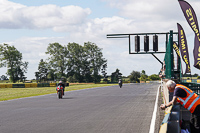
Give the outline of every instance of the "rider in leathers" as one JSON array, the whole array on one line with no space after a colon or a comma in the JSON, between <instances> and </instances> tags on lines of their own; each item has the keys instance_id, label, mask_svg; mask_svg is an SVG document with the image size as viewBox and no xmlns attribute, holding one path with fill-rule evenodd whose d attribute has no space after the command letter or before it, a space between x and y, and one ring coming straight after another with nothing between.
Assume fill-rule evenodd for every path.
<instances>
[{"instance_id":1,"label":"rider in leathers","mask_svg":"<svg viewBox=\"0 0 200 133\"><path fill-rule=\"evenodd\" d=\"M56 85L59 86L59 85L63 86L63 94L64 96L65 85L62 81L58 81L60 82ZM57 89L57 88L56 87L56 89Z\"/></svg>"}]
</instances>

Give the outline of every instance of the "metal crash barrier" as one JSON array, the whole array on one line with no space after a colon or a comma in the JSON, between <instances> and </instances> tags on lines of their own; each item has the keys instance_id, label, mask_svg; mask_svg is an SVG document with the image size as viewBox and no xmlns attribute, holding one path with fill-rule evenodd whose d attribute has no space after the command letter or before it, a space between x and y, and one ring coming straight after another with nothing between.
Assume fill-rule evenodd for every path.
<instances>
[{"instance_id":1,"label":"metal crash barrier","mask_svg":"<svg viewBox=\"0 0 200 133\"><path fill-rule=\"evenodd\" d=\"M180 133L181 129L180 125L181 121L181 118L180 105L175 105L172 107L173 106L169 107L169 109L167 111L160 127L160 129L159 133Z\"/></svg>"},{"instance_id":2,"label":"metal crash barrier","mask_svg":"<svg viewBox=\"0 0 200 133\"><path fill-rule=\"evenodd\" d=\"M177 104L167 108L165 111L165 115L163 120L160 126L160 128L159 133L180 133L181 131L181 125L183 122L184 121L188 126L189 122L191 113L183 107L182 106ZM171 101L173 94L169 92L165 84L165 82L163 82L163 86L161 91L163 96L163 100L165 104ZM190 83L180 83L188 87L193 90L193 91L199 95L200 89L200 84Z\"/></svg>"}]
</instances>

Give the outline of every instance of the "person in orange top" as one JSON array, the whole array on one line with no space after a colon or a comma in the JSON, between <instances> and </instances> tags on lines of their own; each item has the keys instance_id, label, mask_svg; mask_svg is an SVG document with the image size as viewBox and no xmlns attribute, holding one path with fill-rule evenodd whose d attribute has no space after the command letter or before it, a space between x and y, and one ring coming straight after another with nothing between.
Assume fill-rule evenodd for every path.
<instances>
[{"instance_id":1,"label":"person in orange top","mask_svg":"<svg viewBox=\"0 0 200 133\"><path fill-rule=\"evenodd\" d=\"M160 108L164 110L166 108L177 103L177 102L179 103L191 112L190 125L191 133L200 133L200 100L199 96L190 89L189 88L185 86L180 84L176 84L174 81L170 80L168 81L167 81L166 85L169 91L170 92L174 92L172 101L171 101L167 104L161 104Z\"/></svg>"}]
</instances>

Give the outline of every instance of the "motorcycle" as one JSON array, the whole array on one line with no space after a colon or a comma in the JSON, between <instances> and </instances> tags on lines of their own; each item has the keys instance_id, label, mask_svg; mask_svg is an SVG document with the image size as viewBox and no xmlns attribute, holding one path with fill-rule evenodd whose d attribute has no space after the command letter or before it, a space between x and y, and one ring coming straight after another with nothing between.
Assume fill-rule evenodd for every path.
<instances>
[{"instance_id":1,"label":"motorcycle","mask_svg":"<svg viewBox=\"0 0 200 133\"><path fill-rule=\"evenodd\" d=\"M62 99L63 95L63 86L59 85L58 85L56 89L57 90L57 94L59 99Z\"/></svg>"},{"instance_id":2,"label":"motorcycle","mask_svg":"<svg viewBox=\"0 0 200 133\"><path fill-rule=\"evenodd\" d=\"M119 87L121 88L122 87L122 83L119 83Z\"/></svg>"}]
</instances>

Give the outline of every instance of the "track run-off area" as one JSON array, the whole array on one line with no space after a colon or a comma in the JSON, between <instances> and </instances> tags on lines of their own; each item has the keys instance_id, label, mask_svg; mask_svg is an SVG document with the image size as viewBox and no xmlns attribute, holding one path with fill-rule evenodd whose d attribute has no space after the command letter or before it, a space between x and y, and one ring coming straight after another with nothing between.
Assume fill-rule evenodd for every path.
<instances>
[{"instance_id":1,"label":"track run-off area","mask_svg":"<svg viewBox=\"0 0 200 133\"><path fill-rule=\"evenodd\" d=\"M66 92L63 99L58 99L57 94L53 94L13 100L5 101L0 102L0 133L149 133L150 129L158 87L161 84L155 83L149 83L145 84L124 84L122 88L116 85L116 86L103 87L87 89L83 90Z\"/></svg>"}]
</instances>

